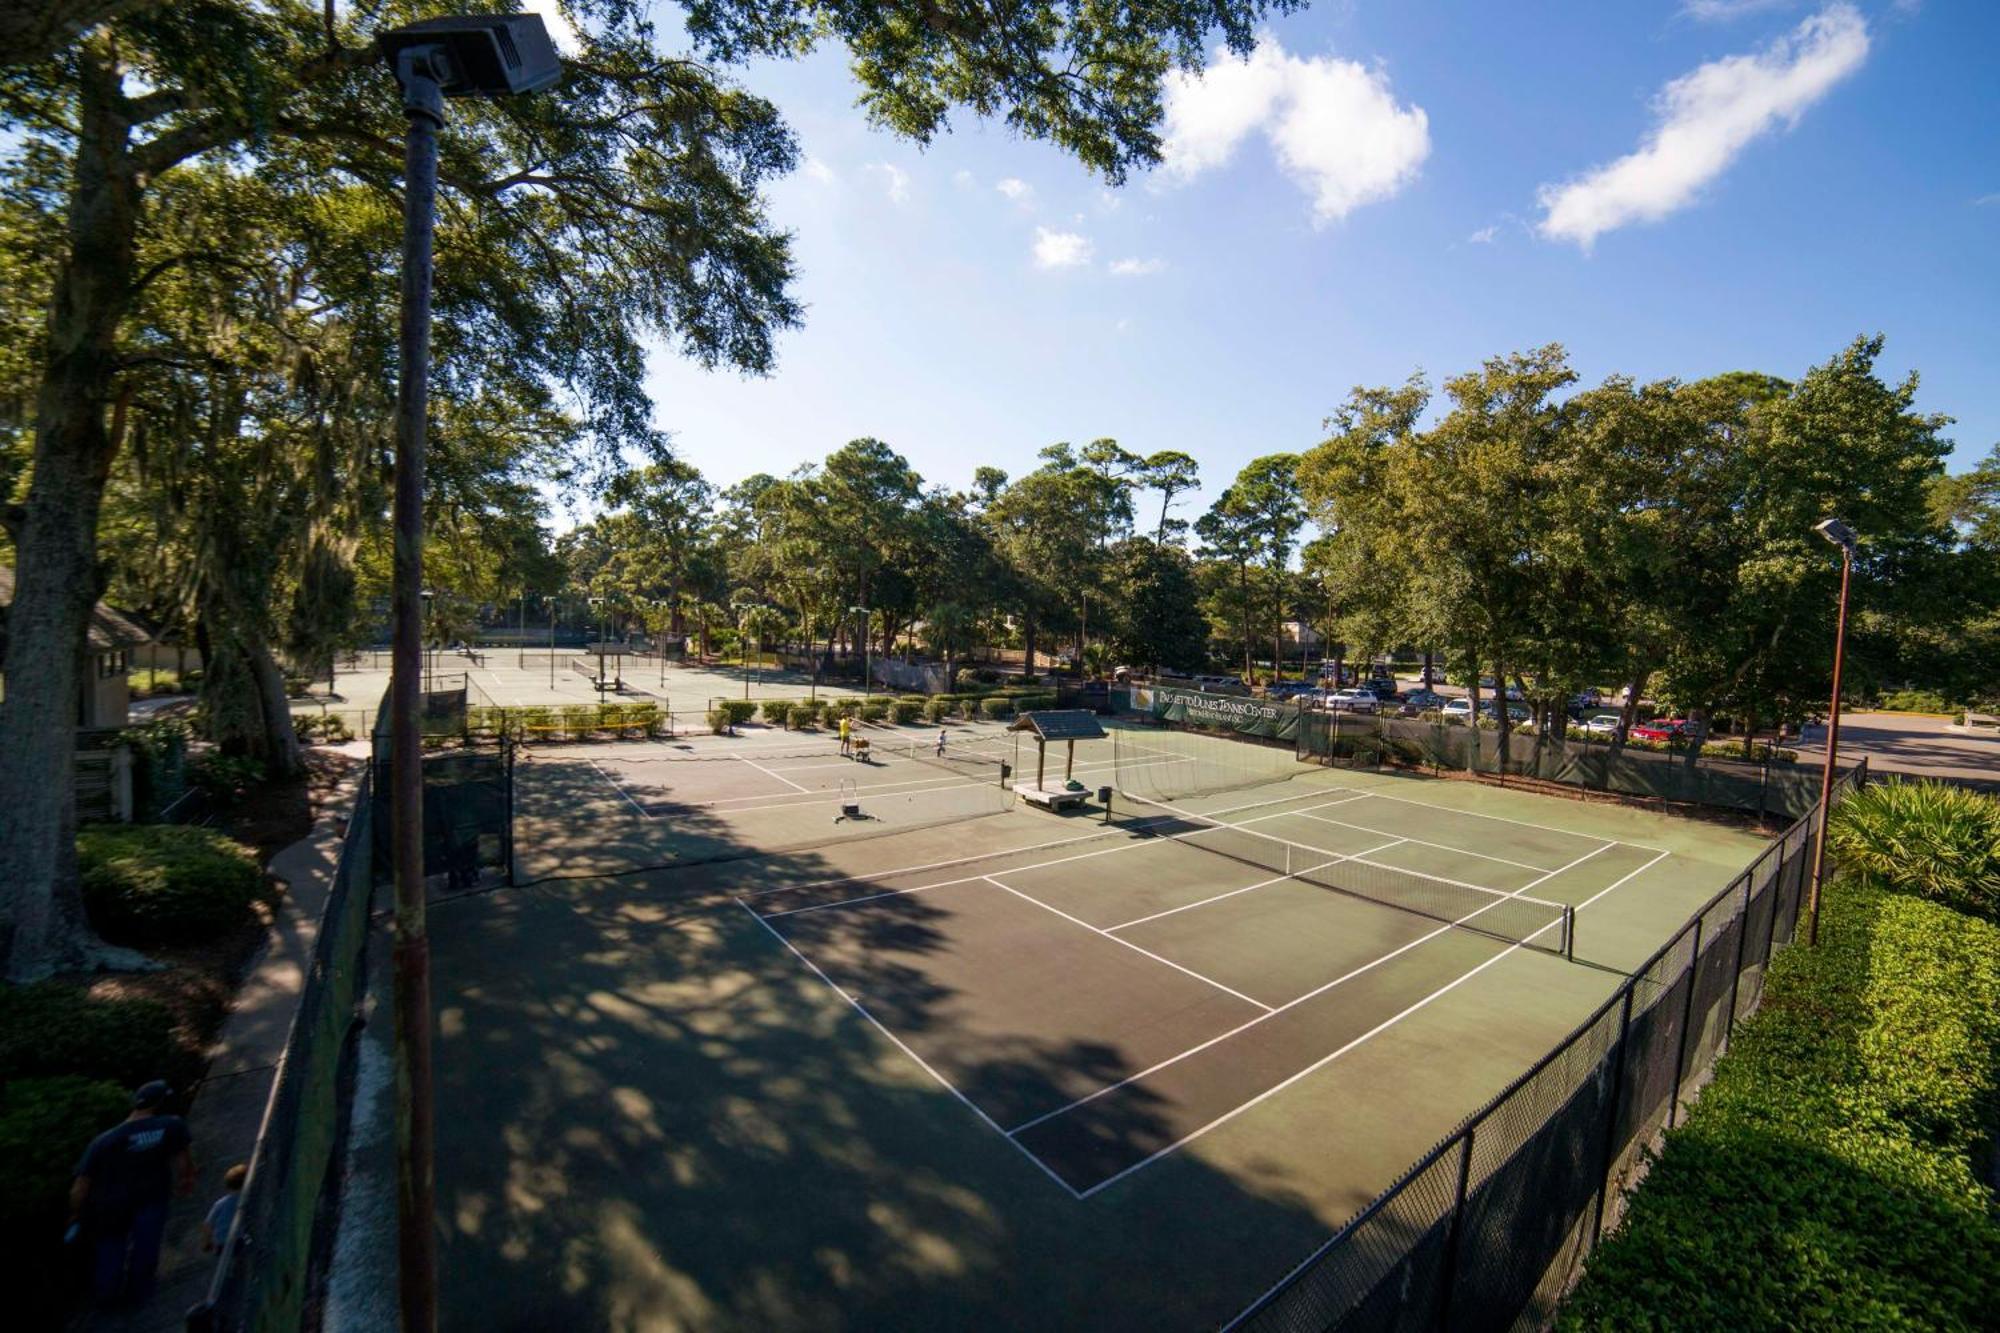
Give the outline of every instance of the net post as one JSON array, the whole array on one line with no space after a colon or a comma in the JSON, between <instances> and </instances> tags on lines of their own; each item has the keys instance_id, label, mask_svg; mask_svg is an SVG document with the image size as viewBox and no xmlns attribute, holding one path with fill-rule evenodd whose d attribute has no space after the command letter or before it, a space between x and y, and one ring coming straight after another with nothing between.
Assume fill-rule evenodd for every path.
<instances>
[{"instance_id":1,"label":"net post","mask_svg":"<svg viewBox=\"0 0 2000 1333\"><path fill-rule=\"evenodd\" d=\"M1616 1130L1622 1107L1624 1078L1628 1057L1630 1023L1634 986L1629 977L1623 986L1618 1051L1613 1063L1611 1096L1609 1100L1605 1133L1605 1145L1591 1235L1593 1251L1601 1240L1606 1202L1611 1186L1611 1173L1617 1158L1619 1146L1616 1140Z\"/></svg>"},{"instance_id":2,"label":"net post","mask_svg":"<svg viewBox=\"0 0 2000 1333\"><path fill-rule=\"evenodd\" d=\"M1702 919L1697 915L1693 927L1693 945L1687 970L1688 989L1683 1008L1682 1023L1677 1046L1673 1084L1670 1093L1667 1128L1672 1129L1677 1122L1695 990L1697 986L1701 949Z\"/></svg>"},{"instance_id":3,"label":"net post","mask_svg":"<svg viewBox=\"0 0 2000 1333\"><path fill-rule=\"evenodd\" d=\"M1565 960L1573 962L1575 957L1576 911L1575 905L1565 904L1563 908L1563 956Z\"/></svg>"}]
</instances>

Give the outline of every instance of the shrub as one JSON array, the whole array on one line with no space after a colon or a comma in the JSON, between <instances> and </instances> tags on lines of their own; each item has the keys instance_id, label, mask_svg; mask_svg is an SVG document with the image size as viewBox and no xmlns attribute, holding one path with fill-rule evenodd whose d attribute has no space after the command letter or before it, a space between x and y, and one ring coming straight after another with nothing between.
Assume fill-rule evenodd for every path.
<instances>
[{"instance_id":1,"label":"shrub","mask_svg":"<svg viewBox=\"0 0 2000 1333\"><path fill-rule=\"evenodd\" d=\"M565 706L561 710L561 724L570 738L576 739L588 736L597 726L599 711L597 705L578 704Z\"/></svg>"},{"instance_id":2,"label":"shrub","mask_svg":"<svg viewBox=\"0 0 2000 1333\"><path fill-rule=\"evenodd\" d=\"M937 696L926 701L923 711L927 720L933 722L941 722L954 715L957 708L956 701L943 696Z\"/></svg>"},{"instance_id":3,"label":"shrub","mask_svg":"<svg viewBox=\"0 0 2000 1333\"><path fill-rule=\"evenodd\" d=\"M729 713L731 726L747 723L754 717L757 711L757 703L753 700L723 700L720 705Z\"/></svg>"},{"instance_id":4,"label":"shrub","mask_svg":"<svg viewBox=\"0 0 2000 1333\"><path fill-rule=\"evenodd\" d=\"M862 719L869 722L882 722L888 718L890 705L886 702L871 701L863 703L859 711Z\"/></svg>"},{"instance_id":5,"label":"shrub","mask_svg":"<svg viewBox=\"0 0 2000 1333\"><path fill-rule=\"evenodd\" d=\"M959 691L966 691L984 684L997 683L1000 678L998 673L988 668L972 667L962 667L957 671L953 684Z\"/></svg>"},{"instance_id":6,"label":"shrub","mask_svg":"<svg viewBox=\"0 0 2000 1333\"><path fill-rule=\"evenodd\" d=\"M1652 1165L1619 1232L1600 1246L1557 1323L1564 1330L1651 1328L1968 1328L1989 1326L2000 1301L2000 1217L1981 1178L2000 1092L2000 929L1930 902L1896 896L1844 877L1826 894L1819 948L1786 948L1769 967L1763 1009L1737 1029L1708 1089Z\"/></svg>"},{"instance_id":7,"label":"shrub","mask_svg":"<svg viewBox=\"0 0 2000 1333\"><path fill-rule=\"evenodd\" d=\"M1052 693L1022 693L1014 696L1015 707L1021 711L1032 711L1055 708L1057 704L1057 696Z\"/></svg>"},{"instance_id":8,"label":"shrub","mask_svg":"<svg viewBox=\"0 0 2000 1333\"><path fill-rule=\"evenodd\" d=\"M129 1110L128 1093L116 1083L75 1076L12 1079L0 1089L0 1242L18 1265L14 1273L52 1284L49 1273L62 1266L55 1259L55 1238L60 1236L73 1167L92 1137L122 1120ZM18 1317L23 1311L19 1288L10 1293L10 1306ZM47 1289L34 1294L45 1301L54 1297ZM39 1320L29 1318L23 1326L42 1326Z\"/></svg>"},{"instance_id":9,"label":"shrub","mask_svg":"<svg viewBox=\"0 0 2000 1333\"><path fill-rule=\"evenodd\" d=\"M862 701L858 696L843 696L827 702L828 718L851 717L857 715Z\"/></svg>"},{"instance_id":10,"label":"shrub","mask_svg":"<svg viewBox=\"0 0 2000 1333\"><path fill-rule=\"evenodd\" d=\"M177 693L185 688L179 676L173 670L158 668L140 668L128 674L128 685L132 698L146 698Z\"/></svg>"},{"instance_id":11,"label":"shrub","mask_svg":"<svg viewBox=\"0 0 2000 1333\"><path fill-rule=\"evenodd\" d=\"M719 735L729 734L732 729L732 712L725 706L718 706L707 710L706 719L712 733Z\"/></svg>"},{"instance_id":12,"label":"shrub","mask_svg":"<svg viewBox=\"0 0 2000 1333\"><path fill-rule=\"evenodd\" d=\"M267 775L266 765L261 760L246 756L232 756L210 751L191 764L193 780L199 785L218 795L234 799L263 782Z\"/></svg>"},{"instance_id":13,"label":"shrub","mask_svg":"<svg viewBox=\"0 0 2000 1333\"><path fill-rule=\"evenodd\" d=\"M294 730L302 742L340 743L353 739L353 732L341 715L330 713L316 714L301 714L294 717ZM469 712L468 727L473 726Z\"/></svg>"},{"instance_id":14,"label":"shrub","mask_svg":"<svg viewBox=\"0 0 2000 1333\"><path fill-rule=\"evenodd\" d=\"M808 703L795 703L790 706L786 716L788 726L792 729L805 729L817 724L820 709Z\"/></svg>"},{"instance_id":15,"label":"shrub","mask_svg":"<svg viewBox=\"0 0 2000 1333\"><path fill-rule=\"evenodd\" d=\"M988 719L999 719L1011 716L1014 711L1014 704L1012 700L1002 697L985 698L980 705L981 714Z\"/></svg>"},{"instance_id":16,"label":"shrub","mask_svg":"<svg viewBox=\"0 0 2000 1333\"><path fill-rule=\"evenodd\" d=\"M763 701L760 709L763 720L768 723L783 725L787 723L791 710L795 705L794 701L771 699Z\"/></svg>"},{"instance_id":17,"label":"shrub","mask_svg":"<svg viewBox=\"0 0 2000 1333\"><path fill-rule=\"evenodd\" d=\"M207 938L242 923L252 904L264 896L264 878L253 850L210 828L170 825L102 826L81 829L77 838L83 898L92 922L105 936L139 944Z\"/></svg>"},{"instance_id":18,"label":"shrub","mask_svg":"<svg viewBox=\"0 0 2000 1333\"><path fill-rule=\"evenodd\" d=\"M923 701L899 699L891 707L891 712L894 722L901 724L910 724L918 722L924 715L925 705Z\"/></svg>"},{"instance_id":19,"label":"shrub","mask_svg":"<svg viewBox=\"0 0 2000 1333\"><path fill-rule=\"evenodd\" d=\"M540 706L529 706L507 715L506 724L525 740L547 739L550 734L550 729L555 723L555 716L551 708Z\"/></svg>"},{"instance_id":20,"label":"shrub","mask_svg":"<svg viewBox=\"0 0 2000 1333\"><path fill-rule=\"evenodd\" d=\"M177 1074L172 1016L165 1006L151 1000L98 998L76 988L49 983L0 988L0 1085L22 1078L69 1075L108 1080L129 1088L149 1079Z\"/></svg>"},{"instance_id":21,"label":"shrub","mask_svg":"<svg viewBox=\"0 0 2000 1333\"><path fill-rule=\"evenodd\" d=\"M1926 899L1992 920L2000 920L2000 799L1943 783L1889 779L1871 783L1836 808L1829 831L1829 849L1844 872L1851 872L1873 886Z\"/></svg>"},{"instance_id":22,"label":"shrub","mask_svg":"<svg viewBox=\"0 0 2000 1333\"><path fill-rule=\"evenodd\" d=\"M1955 705L1943 695L1934 691L1910 689L1887 692L1880 698L1879 708L1892 711L1947 714L1955 712Z\"/></svg>"}]
</instances>

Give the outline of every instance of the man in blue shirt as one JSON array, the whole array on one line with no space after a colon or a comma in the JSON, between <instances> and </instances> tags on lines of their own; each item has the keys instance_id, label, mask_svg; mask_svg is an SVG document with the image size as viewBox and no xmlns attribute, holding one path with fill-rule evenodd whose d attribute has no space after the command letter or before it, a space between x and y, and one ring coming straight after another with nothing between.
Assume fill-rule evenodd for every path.
<instances>
[{"instance_id":1,"label":"man in blue shirt","mask_svg":"<svg viewBox=\"0 0 2000 1333\"><path fill-rule=\"evenodd\" d=\"M111 1304L123 1296L135 1305L148 1300L154 1289L170 1193L192 1194L195 1178L188 1127L180 1117L162 1112L172 1090L164 1081L154 1080L133 1093L133 1109L125 1121L94 1138L76 1168L70 1199L72 1224L87 1223L95 1244L93 1286L98 1301Z\"/></svg>"}]
</instances>

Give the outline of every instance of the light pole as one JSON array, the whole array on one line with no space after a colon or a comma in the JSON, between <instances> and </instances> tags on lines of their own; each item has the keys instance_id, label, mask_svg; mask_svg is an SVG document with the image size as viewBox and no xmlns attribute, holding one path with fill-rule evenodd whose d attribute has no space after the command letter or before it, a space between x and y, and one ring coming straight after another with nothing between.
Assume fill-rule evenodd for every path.
<instances>
[{"instance_id":1,"label":"light pole","mask_svg":"<svg viewBox=\"0 0 2000 1333\"><path fill-rule=\"evenodd\" d=\"M604 644L605 640L604 611L605 598L601 596L592 596L587 599L589 604L597 609L598 633L596 640L597 670L597 689L601 705L603 700L604 688Z\"/></svg>"},{"instance_id":2,"label":"light pole","mask_svg":"<svg viewBox=\"0 0 2000 1333\"><path fill-rule=\"evenodd\" d=\"M1838 743L1845 631L1851 570L1857 541L1855 533L1839 520L1830 518L1816 525L1814 530L1841 549L1841 578L1826 748L1820 803L1820 817L1812 870L1809 907L1808 944L1817 946L1825 855Z\"/></svg>"},{"instance_id":3,"label":"light pole","mask_svg":"<svg viewBox=\"0 0 2000 1333\"><path fill-rule=\"evenodd\" d=\"M422 638L427 641L435 639L434 591L427 588L420 590L419 597L422 605L423 627ZM421 646L424 688L427 692L431 687L431 675L434 669L434 648L427 642Z\"/></svg>"},{"instance_id":4,"label":"light pole","mask_svg":"<svg viewBox=\"0 0 2000 1333\"><path fill-rule=\"evenodd\" d=\"M859 615L861 623L861 635L864 652L864 702L872 692L872 669L869 616L870 612L868 608L858 605L849 608L851 614Z\"/></svg>"},{"instance_id":5,"label":"light pole","mask_svg":"<svg viewBox=\"0 0 2000 1333\"><path fill-rule=\"evenodd\" d=\"M424 893L420 695L422 532L437 149L445 96L521 94L549 87L562 72L541 17L531 14L436 17L380 34L378 41L399 84L407 123L394 499L391 776L392 860L396 909L392 966L395 983L394 1058L398 1179L399 1303L403 1333L429 1333L436 1327L436 1254L429 966Z\"/></svg>"}]
</instances>

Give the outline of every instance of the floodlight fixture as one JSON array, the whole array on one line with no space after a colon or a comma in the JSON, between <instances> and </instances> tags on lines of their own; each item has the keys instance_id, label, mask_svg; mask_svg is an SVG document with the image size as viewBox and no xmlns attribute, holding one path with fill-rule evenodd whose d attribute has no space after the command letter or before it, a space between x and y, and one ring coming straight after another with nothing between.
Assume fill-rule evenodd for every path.
<instances>
[{"instance_id":1,"label":"floodlight fixture","mask_svg":"<svg viewBox=\"0 0 2000 1333\"><path fill-rule=\"evenodd\" d=\"M1851 556L1856 550L1858 539L1853 530L1836 518L1829 518L1815 525L1815 530L1830 542L1840 547Z\"/></svg>"},{"instance_id":2,"label":"floodlight fixture","mask_svg":"<svg viewBox=\"0 0 2000 1333\"><path fill-rule=\"evenodd\" d=\"M562 75L558 57L540 14L505 14L445 16L423 20L381 34L378 40L400 84L408 91L412 77L427 77L444 97L520 95L540 91L554 84Z\"/></svg>"}]
</instances>

